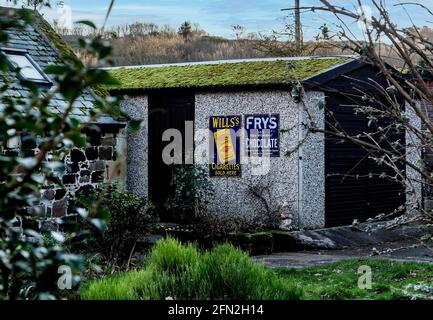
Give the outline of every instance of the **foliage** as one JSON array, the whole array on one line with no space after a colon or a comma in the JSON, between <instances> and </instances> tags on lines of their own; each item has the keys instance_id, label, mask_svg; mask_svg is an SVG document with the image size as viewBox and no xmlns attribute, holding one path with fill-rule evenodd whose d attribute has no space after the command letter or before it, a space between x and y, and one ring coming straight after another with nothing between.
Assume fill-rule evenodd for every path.
<instances>
[{"instance_id":1,"label":"foliage","mask_svg":"<svg viewBox=\"0 0 433 320\"><path fill-rule=\"evenodd\" d=\"M170 184L173 189L174 187L174 194L168 198L165 204L166 209L172 212L172 216L176 221L192 223L196 216L195 212L205 212L207 206L209 197L214 193L213 188L204 169L198 166L190 165L174 165L172 168L172 176Z\"/></svg>"},{"instance_id":2,"label":"foliage","mask_svg":"<svg viewBox=\"0 0 433 320\"><path fill-rule=\"evenodd\" d=\"M223 245L216 247L211 251L200 252L192 245L183 246L176 240L169 238L160 241L155 245L143 270L125 273L89 283L80 290L82 299L89 300L133 299L163 299L170 297L177 299L221 299L228 300L237 299L241 300L250 299L276 299L280 300L299 299L302 295L302 291L291 283L281 281L272 271L253 261L249 256L230 245Z\"/></svg>"},{"instance_id":3,"label":"foliage","mask_svg":"<svg viewBox=\"0 0 433 320\"><path fill-rule=\"evenodd\" d=\"M189 41L190 38L192 34L192 29L191 22L187 21L184 21L179 28L178 33L178 34L182 36L185 42Z\"/></svg>"},{"instance_id":4,"label":"foliage","mask_svg":"<svg viewBox=\"0 0 433 320\"><path fill-rule=\"evenodd\" d=\"M200 240L218 241L220 239L225 239L232 233L240 234L243 233L254 233L262 231L264 228L253 220L242 217L217 215L206 212L202 212L197 214L192 224L193 230Z\"/></svg>"},{"instance_id":5,"label":"foliage","mask_svg":"<svg viewBox=\"0 0 433 320\"><path fill-rule=\"evenodd\" d=\"M187 41L173 28L168 25L160 25L150 22L136 22L128 24L114 26L104 30L103 38L109 39L113 47L113 61L115 66L156 64L165 63L172 63L190 61L204 61L234 59L256 58L263 57L262 53L256 51L252 47L251 41L237 41L216 36L212 36L195 24ZM65 40L72 46L79 56L89 64L96 63L91 58L87 56L77 48L77 38L91 34L91 30L86 29L79 25L74 26L72 30L65 29L55 25L56 31L60 33Z\"/></svg>"},{"instance_id":6,"label":"foliage","mask_svg":"<svg viewBox=\"0 0 433 320\"><path fill-rule=\"evenodd\" d=\"M337 21L345 23L321 28L326 33L322 40L359 56L359 60L370 65L382 79L365 81L356 75L348 76L348 80L355 84L351 89L355 94L344 92L340 93L350 101L344 106L352 108L354 114L366 121L367 129L357 132L344 127L334 116L331 110L325 108L329 121L325 128L317 128L314 117L309 114L309 124L308 133L324 133L333 140L353 144L366 152L363 158L383 168L363 175L362 179L384 179L400 184L406 196L405 210L407 214L395 220L395 224L417 219L421 216L433 221L433 209L430 204L433 197L433 147L433 120L430 110L433 103L433 98L431 86L433 44L431 36L431 29L421 27L433 17L433 12L424 3L412 2L399 3L397 6L408 13L408 26L401 26L405 22L395 20L387 5L378 0L370 0L367 7L359 2L357 7L349 8L332 4L329 0L320 0L320 5L304 7L304 11L332 13ZM352 167L345 172L337 172L333 176L340 176L344 179L358 177ZM360 32L353 32L352 27L357 23ZM403 70L403 74L390 65L389 62ZM417 10L417 20L410 14ZM383 49L382 43L388 43L390 47ZM357 162L353 167L362 166L362 162Z\"/></svg>"},{"instance_id":7,"label":"foliage","mask_svg":"<svg viewBox=\"0 0 433 320\"><path fill-rule=\"evenodd\" d=\"M44 6L50 6L50 0L6 0L6 2L9 2L14 4L15 5L19 3L22 3L23 7L29 7L36 11L38 9Z\"/></svg>"},{"instance_id":8,"label":"foliage","mask_svg":"<svg viewBox=\"0 0 433 320\"><path fill-rule=\"evenodd\" d=\"M334 300L371 299L373 300L408 299L430 299L431 295L424 289L429 288L433 288L433 284L432 280L433 268L431 264L411 262L400 262L388 260L370 259L362 260L346 260L321 266L299 269L277 269L276 271L279 276L290 282L294 281L303 288L307 299ZM372 289L362 289L358 288L358 281L359 277L358 270L359 266L367 266L371 267L372 273Z\"/></svg>"},{"instance_id":9,"label":"foliage","mask_svg":"<svg viewBox=\"0 0 433 320\"><path fill-rule=\"evenodd\" d=\"M59 266L69 266L73 272L79 271L80 257L70 254L62 246L65 236L53 231L50 236L56 241L48 241L42 237L38 228L38 221L45 213L38 208L41 186L49 184L53 185L60 184L59 178L64 172L63 158L74 146L83 147L86 142L82 132L85 126L71 115L71 111L77 99L89 86L114 84L115 80L104 70L87 69L75 56L64 57L64 64L51 65L44 71L54 80L54 85L48 89L21 79L18 75L19 69L13 71L9 70L5 57L0 54L0 230L0 298L9 299L46 299L65 294L57 290L58 270ZM29 10L0 9L0 44L8 43L8 30L23 30L35 21L35 13ZM99 61L106 61L111 51L110 47L98 37L89 41L80 43L82 49L94 55ZM100 98L95 101L94 108L89 116L92 121L101 113L118 115L117 100L107 100ZM8 140L22 137L35 143L38 136L38 153L24 148L18 151L11 152L6 149ZM69 238L83 235L76 224L59 219L58 222ZM49 105L54 96L65 99L66 105L63 113L55 113ZM8 93L15 88L22 88L29 92L29 97L11 97ZM102 226L96 209L88 219L97 226ZM21 229L20 221L27 221ZM83 216L87 216L87 212L79 211Z\"/></svg>"},{"instance_id":10,"label":"foliage","mask_svg":"<svg viewBox=\"0 0 433 320\"><path fill-rule=\"evenodd\" d=\"M121 265L127 261L132 255L138 240L148 232L146 225L156 220L152 215L152 205L145 200L129 192L123 190L121 185L116 184L112 184L105 189L92 192L90 195L80 195L77 200L85 205L85 207L91 209L94 203L98 203L100 209L106 212L107 218L107 225L102 234L95 230L93 239L91 240L90 247L101 253L107 261L113 262Z\"/></svg>"},{"instance_id":11,"label":"foliage","mask_svg":"<svg viewBox=\"0 0 433 320\"><path fill-rule=\"evenodd\" d=\"M130 69L122 68L111 70L110 74L118 80L119 84L108 87L109 91L113 92L125 90L142 90L172 88L193 88L235 87L244 86L282 84L290 85L293 80L303 80L309 77L320 73L332 67L343 63L349 61L347 58L330 58L328 59L314 59L296 60L291 62L291 68L288 67L288 62L283 60L217 64L207 64L187 66L170 66L154 68L138 68Z\"/></svg>"}]
</instances>

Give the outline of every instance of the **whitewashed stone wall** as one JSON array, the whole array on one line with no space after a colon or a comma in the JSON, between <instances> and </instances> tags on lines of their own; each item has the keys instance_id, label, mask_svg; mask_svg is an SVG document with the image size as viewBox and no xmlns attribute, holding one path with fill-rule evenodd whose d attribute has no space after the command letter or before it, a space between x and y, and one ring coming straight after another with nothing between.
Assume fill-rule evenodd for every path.
<instances>
[{"instance_id":1,"label":"whitewashed stone wall","mask_svg":"<svg viewBox=\"0 0 433 320\"><path fill-rule=\"evenodd\" d=\"M301 114L299 130L300 134L299 140L304 141L299 150L300 172L300 179L299 210L300 214L299 221L299 228L304 229L310 229L325 227L325 138L322 132L311 133L307 128L315 127L323 130L325 123L325 114L324 109L320 107L320 103L324 101L324 93L320 92L307 92L305 98L305 106L299 109Z\"/></svg>"},{"instance_id":2,"label":"whitewashed stone wall","mask_svg":"<svg viewBox=\"0 0 433 320\"><path fill-rule=\"evenodd\" d=\"M204 129L208 129L210 116L226 115L238 115L276 113L280 113L280 157L267 158L270 162L269 173L262 175L254 175L253 164L242 164L242 178L213 178L212 182L215 188L215 195L210 199L209 210L212 214L228 217L241 217L250 223L258 221L269 212L264 202L250 192L250 187L259 190L265 190L263 194L271 210L291 217L293 229L324 227L324 146L323 135L317 134L308 136L303 145L298 148L304 134L304 127L299 125L302 121L307 121L306 112L301 104L295 103L287 91L258 91L254 92L201 93L196 95L196 110L195 117L196 145L202 143L202 137L197 137L197 131ZM313 112L313 116L323 128L323 110L315 109L323 94L311 92L306 94L306 100ZM241 140L241 157L245 155L245 148Z\"/></svg>"},{"instance_id":3,"label":"whitewashed stone wall","mask_svg":"<svg viewBox=\"0 0 433 320\"><path fill-rule=\"evenodd\" d=\"M126 176L127 186L129 191L134 193L141 197L148 198L148 100L147 96L136 96L126 98L121 104L122 110L127 113L133 118L142 120L142 127L132 135L129 127L128 132L126 152L127 171Z\"/></svg>"},{"instance_id":4,"label":"whitewashed stone wall","mask_svg":"<svg viewBox=\"0 0 433 320\"><path fill-rule=\"evenodd\" d=\"M406 165L406 203L408 211L416 210L420 204L422 204L423 197L422 182L422 178L420 173L413 169L408 165ZM423 159L421 144L420 139L413 133L406 129L405 137L406 141L406 161L414 165L418 168L422 166L421 160ZM406 103L406 109L408 113L408 117L410 120L410 125L419 130L421 129L421 120L415 113L415 111ZM425 102L418 102L424 106ZM428 201L428 197L426 197L426 204Z\"/></svg>"},{"instance_id":5,"label":"whitewashed stone wall","mask_svg":"<svg viewBox=\"0 0 433 320\"><path fill-rule=\"evenodd\" d=\"M208 151L209 117L221 115L238 115L276 113L280 113L280 157L269 158L269 172L263 175L253 175L253 168L258 168L254 163L242 164L242 178L220 177L210 179L215 188L215 193L209 200L209 213L230 218L240 218L253 224L268 213L263 201L252 194L249 189L264 190L263 195L270 209L289 216L292 229L307 228L318 228L324 226L325 189L324 182L324 145L323 134L316 133L308 135L304 143L299 147L299 143L306 133L303 123L314 120L320 128L324 126L323 110L319 110L318 104L324 93L306 92L306 98L309 117L302 103L295 103L287 91L246 91L242 92L213 92L197 93L195 99L195 163L203 163L203 159L208 162ZM129 97L122 102L122 109L134 118L143 119L143 127L135 134L128 133L127 146L127 179L128 189L140 196L148 197L148 98L144 95ZM244 139L241 138L241 159L245 154ZM242 128L246 125L242 117ZM207 162L202 166L208 170Z\"/></svg>"}]
</instances>

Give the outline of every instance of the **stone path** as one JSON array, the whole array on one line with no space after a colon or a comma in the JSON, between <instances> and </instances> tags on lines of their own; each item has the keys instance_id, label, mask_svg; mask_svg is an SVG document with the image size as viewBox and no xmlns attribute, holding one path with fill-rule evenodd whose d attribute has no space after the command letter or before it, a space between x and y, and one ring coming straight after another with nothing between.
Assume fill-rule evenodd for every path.
<instances>
[{"instance_id":1,"label":"stone path","mask_svg":"<svg viewBox=\"0 0 433 320\"><path fill-rule=\"evenodd\" d=\"M270 255L253 257L258 261L263 262L267 267L301 268L314 266L331 263L347 259L375 258L382 259L390 259L400 261L411 261L433 263L433 247L427 247L418 243L413 243L408 242L404 243L394 243L386 245L382 245L377 247L366 247L355 249L329 250L306 251L298 252L277 253Z\"/></svg>"},{"instance_id":2,"label":"stone path","mask_svg":"<svg viewBox=\"0 0 433 320\"><path fill-rule=\"evenodd\" d=\"M324 231L314 231L314 237L320 241L325 240L324 242L327 246L330 238L335 244L335 249L329 249L327 247L304 251L277 253L265 256L256 256L255 259L262 262L268 267L300 268L320 265L339 261L345 259L374 258L384 258L402 261L412 261L433 263L433 243L425 244L425 241L420 240L421 234L425 234L425 225L422 226L422 233L418 234L414 231L415 227L412 225L393 231L393 238L389 237L389 231L384 232L378 231L373 234L369 234L362 232L349 232L348 228L344 229L344 238L341 238L342 228L330 229L324 229ZM311 232L301 234L304 239L306 235L311 237ZM354 243L348 245L349 241ZM430 228L427 232L431 232Z\"/></svg>"}]
</instances>

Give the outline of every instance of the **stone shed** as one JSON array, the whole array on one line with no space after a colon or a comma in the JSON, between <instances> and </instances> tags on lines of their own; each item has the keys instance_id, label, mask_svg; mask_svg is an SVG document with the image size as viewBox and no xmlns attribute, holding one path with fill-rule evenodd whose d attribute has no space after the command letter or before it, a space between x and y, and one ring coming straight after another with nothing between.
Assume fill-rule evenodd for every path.
<instances>
[{"instance_id":1,"label":"stone shed","mask_svg":"<svg viewBox=\"0 0 433 320\"><path fill-rule=\"evenodd\" d=\"M337 119L343 127L353 133L367 131L367 119L355 115L347 96L358 91L360 84L367 81L385 82L376 69L354 57L338 56L217 61L212 62L140 66L114 68L110 71L121 83L108 89L110 93L126 95L122 106L131 116L143 119L145 123L137 134L127 136L127 184L130 190L155 202L161 210L169 193L170 165L165 159L167 147L175 141L177 131L182 137L181 157L175 158L175 163L193 163L205 167L216 193L210 198L208 209L210 214L243 219L251 223L259 223L263 217L277 214L286 219L286 226L295 229L310 229L350 224L355 219L362 221L382 213L390 213L405 204L407 195L401 184L384 179L366 177L371 173L388 172L389 168L378 165L366 157L363 149L348 142L344 143L322 133L312 133L306 129L312 121L317 128L326 129ZM371 90L371 86L364 85L364 91ZM341 178L350 171L350 176Z\"/></svg>"}]
</instances>

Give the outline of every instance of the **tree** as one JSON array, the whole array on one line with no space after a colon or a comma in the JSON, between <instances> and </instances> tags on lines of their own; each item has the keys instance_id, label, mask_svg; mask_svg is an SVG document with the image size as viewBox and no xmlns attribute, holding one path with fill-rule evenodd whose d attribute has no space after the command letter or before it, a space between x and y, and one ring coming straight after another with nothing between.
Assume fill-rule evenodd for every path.
<instances>
[{"instance_id":1,"label":"tree","mask_svg":"<svg viewBox=\"0 0 433 320\"><path fill-rule=\"evenodd\" d=\"M404 3L396 4L402 11L408 13L408 20L411 24L410 28L399 26L399 22L393 20L385 2L380 0L371 0L368 7L360 0L354 0L357 7L353 10L331 4L329 0L320 0L323 5L300 8L305 11L329 13L333 15L336 21L332 31L327 27L328 36L326 40L333 45L352 52L379 70L386 81L385 85L369 82L370 86L375 88L377 95L367 93L360 89L358 94L351 98L355 112L369 118L369 132L351 136L337 123L330 123L327 130L317 128L313 123L310 127L310 132L321 132L333 137L359 145L368 152L368 156L378 164L392 168L396 175L382 175L382 179L393 179L402 183L411 197L407 210L415 212L415 219L420 214L427 219L433 219L432 207L422 205L422 196L418 187L421 183L426 191L433 190L433 173L431 159L433 147L433 124L431 115L433 104L432 78L433 74L433 44L425 29L416 25L409 15L414 6L423 11L425 20L416 22L424 25L430 19L433 13L428 7L420 3ZM406 145L389 137L391 132L406 133ZM391 49L384 53L381 49L380 43L388 43ZM401 67L400 72L392 67L389 62ZM360 26L357 30L352 29L354 25Z\"/></svg>"},{"instance_id":2,"label":"tree","mask_svg":"<svg viewBox=\"0 0 433 320\"><path fill-rule=\"evenodd\" d=\"M236 39L238 40L242 39L245 33L246 29L245 27L238 24L232 26L232 30L234 33Z\"/></svg>"},{"instance_id":3,"label":"tree","mask_svg":"<svg viewBox=\"0 0 433 320\"><path fill-rule=\"evenodd\" d=\"M257 39L253 39L254 47L258 51L262 52L267 56L281 57L285 56L289 57L314 55L320 53L325 54L329 52L335 53L335 46L331 46L323 41L319 41L319 36L316 37L315 41L309 41L307 42L301 41L297 44L296 40L297 34L296 25L291 20L290 16L285 19L283 30L274 30L270 33L259 33ZM321 29L319 34L323 33Z\"/></svg>"},{"instance_id":4,"label":"tree","mask_svg":"<svg viewBox=\"0 0 433 320\"><path fill-rule=\"evenodd\" d=\"M0 299L51 299L60 294L57 285L59 266L69 268L73 271L78 271L82 265L81 257L70 253L63 246L64 236L56 232L44 237L38 227L40 190L43 183L59 184L58 176L65 169L62 159L72 148L85 146L86 141L81 132L89 126L78 121L70 114L75 101L87 88L116 83L107 71L86 68L80 60L73 55L65 53L63 65L52 65L46 68L45 72L57 78L56 84L46 92L31 82L19 79L17 72L11 76L5 56L0 55L0 152ZM0 45L9 41L9 29L22 29L40 18L39 14L28 10L0 10ZM79 40L80 49L93 55L100 61L107 60L111 51L110 46L98 36L90 41ZM95 119L102 113L118 116L118 100L98 97L90 118ZM12 152L5 150L8 141L20 136L34 141L38 137L38 153L31 153L23 147L20 151ZM103 223L99 218L97 207L89 211L77 209L77 214L87 219L96 226L102 228ZM67 103L63 114L53 113L49 107L50 103L54 96L61 96ZM24 98L10 97L6 92L18 85L28 89L32 96ZM59 220L59 222L70 239L80 235L80 231L75 224ZM82 22L93 27L91 22Z\"/></svg>"},{"instance_id":5,"label":"tree","mask_svg":"<svg viewBox=\"0 0 433 320\"><path fill-rule=\"evenodd\" d=\"M29 7L36 11L38 9L44 6L49 6L50 4L50 0L10 0L6 0L7 2L11 2L16 5L19 2L21 2L24 7Z\"/></svg>"},{"instance_id":6,"label":"tree","mask_svg":"<svg viewBox=\"0 0 433 320\"><path fill-rule=\"evenodd\" d=\"M185 42L188 42L190 39L192 35L192 29L191 22L187 21L184 21L179 28L178 33L178 34L182 36Z\"/></svg>"}]
</instances>

